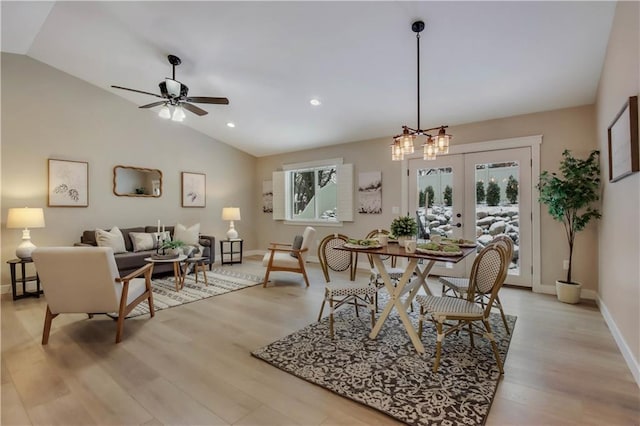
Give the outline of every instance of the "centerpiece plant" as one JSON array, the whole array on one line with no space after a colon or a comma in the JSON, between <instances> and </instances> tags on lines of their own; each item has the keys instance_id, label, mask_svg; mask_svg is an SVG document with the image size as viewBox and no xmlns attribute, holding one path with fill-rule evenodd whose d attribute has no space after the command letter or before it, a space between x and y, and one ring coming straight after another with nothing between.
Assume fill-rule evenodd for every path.
<instances>
[{"instance_id":1,"label":"centerpiece plant","mask_svg":"<svg viewBox=\"0 0 640 426\"><path fill-rule=\"evenodd\" d=\"M568 149L562 153L559 174L542 171L537 188L539 192L539 201L547 206L549 214L555 219L563 224L569 248L569 254L567 275L565 280L556 282L556 286L565 283L577 287L577 299L568 303L577 303L579 299L580 284L573 282L572 273L572 263L576 233L584 229L587 224L593 220L599 219L601 215L594 205L599 199L600 177L599 150L592 150L586 159L575 158ZM558 290L558 297L562 302L561 296Z\"/></svg>"},{"instance_id":2,"label":"centerpiece plant","mask_svg":"<svg viewBox=\"0 0 640 426\"><path fill-rule=\"evenodd\" d=\"M393 220L390 227L391 232L394 236L398 238L399 242L403 241L415 235L416 235L418 227L416 221L413 217L409 216L401 216Z\"/></svg>"}]
</instances>

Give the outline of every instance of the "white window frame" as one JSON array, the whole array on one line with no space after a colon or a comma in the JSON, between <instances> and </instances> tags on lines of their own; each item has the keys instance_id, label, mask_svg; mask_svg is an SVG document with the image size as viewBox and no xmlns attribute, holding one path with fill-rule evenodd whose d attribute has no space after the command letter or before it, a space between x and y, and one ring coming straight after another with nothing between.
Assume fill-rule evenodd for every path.
<instances>
[{"instance_id":1,"label":"white window frame","mask_svg":"<svg viewBox=\"0 0 640 426\"><path fill-rule=\"evenodd\" d=\"M336 158L332 159L319 160L301 163L284 164L281 171L273 172L273 220L283 220L285 224L299 225L308 224L324 226L342 226L343 222L353 221L353 164L343 164L343 158ZM292 172L299 171L322 168L336 166L337 170L337 220L333 221L317 219L316 220L302 219L292 219L290 176Z\"/></svg>"}]
</instances>

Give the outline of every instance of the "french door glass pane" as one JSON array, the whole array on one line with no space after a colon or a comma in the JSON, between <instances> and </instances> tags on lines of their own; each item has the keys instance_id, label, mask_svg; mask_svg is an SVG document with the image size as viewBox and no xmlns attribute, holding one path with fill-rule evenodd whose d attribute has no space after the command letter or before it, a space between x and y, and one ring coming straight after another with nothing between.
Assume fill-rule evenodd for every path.
<instances>
[{"instance_id":1,"label":"french door glass pane","mask_svg":"<svg viewBox=\"0 0 640 426\"><path fill-rule=\"evenodd\" d=\"M491 242L496 236L504 234L509 236L514 243L514 251L509 271L509 275L520 275L519 248L520 235L519 226L520 215L519 198L519 185L518 178L520 171L518 161L507 162L476 164L475 169L476 207L475 215L476 219L476 238L479 250Z\"/></svg>"},{"instance_id":2,"label":"french door glass pane","mask_svg":"<svg viewBox=\"0 0 640 426\"><path fill-rule=\"evenodd\" d=\"M453 234L452 219L453 181L453 170L450 166L441 168L431 168L419 169L417 173L418 185L418 207L417 211L419 226L418 238L427 239L435 235L449 237Z\"/></svg>"}]
</instances>

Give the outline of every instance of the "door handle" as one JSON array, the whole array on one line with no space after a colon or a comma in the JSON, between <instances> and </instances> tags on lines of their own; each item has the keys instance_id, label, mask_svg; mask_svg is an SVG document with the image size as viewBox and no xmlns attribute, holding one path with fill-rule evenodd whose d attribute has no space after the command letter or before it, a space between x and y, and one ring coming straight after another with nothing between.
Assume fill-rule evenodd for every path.
<instances>
[{"instance_id":1,"label":"door handle","mask_svg":"<svg viewBox=\"0 0 640 426\"><path fill-rule=\"evenodd\" d=\"M458 228L461 228L462 227L462 223L457 223L454 225Z\"/></svg>"},{"instance_id":2,"label":"door handle","mask_svg":"<svg viewBox=\"0 0 640 426\"><path fill-rule=\"evenodd\" d=\"M457 217L459 218L462 217L461 213L457 213L456 216Z\"/></svg>"}]
</instances>

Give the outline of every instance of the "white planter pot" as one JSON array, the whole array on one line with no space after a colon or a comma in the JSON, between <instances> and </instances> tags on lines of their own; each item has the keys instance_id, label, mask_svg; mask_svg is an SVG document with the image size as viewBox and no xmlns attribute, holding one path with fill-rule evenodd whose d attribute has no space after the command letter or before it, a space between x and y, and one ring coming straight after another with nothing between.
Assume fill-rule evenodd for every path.
<instances>
[{"instance_id":1,"label":"white planter pot","mask_svg":"<svg viewBox=\"0 0 640 426\"><path fill-rule=\"evenodd\" d=\"M401 247L405 247L405 245L406 241L415 239L411 236L399 236L398 239L398 243Z\"/></svg>"},{"instance_id":2,"label":"white planter pot","mask_svg":"<svg viewBox=\"0 0 640 426\"><path fill-rule=\"evenodd\" d=\"M571 283L571 284L557 280L556 283L556 288L557 296L558 300L564 303L575 304L580 302L580 298L582 285L579 283Z\"/></svg>"}]
</instances>

